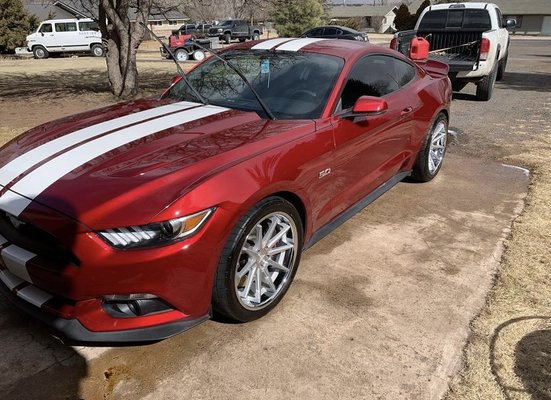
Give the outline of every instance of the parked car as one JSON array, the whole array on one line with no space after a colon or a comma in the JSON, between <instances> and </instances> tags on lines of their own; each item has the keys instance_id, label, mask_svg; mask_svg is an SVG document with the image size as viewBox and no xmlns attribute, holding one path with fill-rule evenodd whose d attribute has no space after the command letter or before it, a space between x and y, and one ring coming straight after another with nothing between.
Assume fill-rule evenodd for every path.
<instances>
[{"instance_id":1,"label":"parked car","mask_svg":"<svg viewBox=\"0 0 551 400\"><path fill-rule=\"evenodd\" d=\"M43 21L39 26L37 31L27 36L27 49L32 52L35 58L40 59L48 58L50 54L61 53L69 53L88 52L95 56L100 57L104 55L104 49L101 42L102 37L96 22L91 19L55 19Z\"/></svg>"},{"instance_id":2,"label":"parked car","mask_svg":"<svg viewBox=\"0 0 551 400\"><path fill-rule=\"evenodd\" d=\"M259 26L250 26L245 20L225 20L214 26L209 29L209 37L217 37L228 45L232 40L237 39L241 42L243 42L248 39L254 40L258 40L262 32L262 28Z\"/></svg>"},{"instance_id":3,"label":"parked car","mask_svg":"<svg viewBox=\"0 0 551 400\"><path fill-rule=\"evenodd\" d=\"M313 28L303 33L300 37L325 38L343 39L363 41L368 42L368 37L366 33L363 33L347 27L331 25L329 26L322 26Z\"/></svg>"},{"instance_id":4,"label":"parked car","mask_svg":"<svg viewBox=\"0 0 551 400\"><path fill-rule=\"evenodd\" d=\"M235 45L210 58L175 80L159 99L144 99L119 104L61 119L33 129L0 149L0 290L15 304L74 340L97 342L137 342L164 339L208 319L212 312L237 321L252 321L270 312L287 293L304 251L407 176L419 181L430 181L439 173L445 155L451 93L446 64L430 61L417 64L394 50L353 41L279 38ZM232 68L239 68L248 79L247 83Z\"/></svg>"},{"instance_id":5,"label":"parked car","mask_svg":"<svg viewBox=\"0 0 551 400\"><path fill-rule=\"evenodd\" d=\"M515 26L517 22L513 19L504 21L499 7L491 3L449 3L434 5L426 8L419 17L414 30L410 31L398 32L395 36L392 46L406 53L409 51L409 44L414 37L424 37L429 41L431 54L430 58L447 63L450 68L449 76L452 82L454 91L461 91L470 81L477 85L476 96L479 100L486 101L491 99L495 82L502 79L507 65L509 41L509 35L507 28Z\"/></svg>"}]
</instances>

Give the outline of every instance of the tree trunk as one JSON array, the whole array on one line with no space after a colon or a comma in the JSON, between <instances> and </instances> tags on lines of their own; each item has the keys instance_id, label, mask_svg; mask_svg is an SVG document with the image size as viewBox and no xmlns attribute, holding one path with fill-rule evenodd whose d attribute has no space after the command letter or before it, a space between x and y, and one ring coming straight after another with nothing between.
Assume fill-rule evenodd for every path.
<instances>
[{"instance_id":1,"label":"tree trunk","mask_svg":"<svg viewBox=\"0 0 551 400\"><path fill-rule=\"evenodd\" d=\"M99 9L99 23L106 50L106 62L110 86L115 97L130 98L138 94L139 88L136 60L137 49L144 37L145 28L142 24L146 24L151 8L152 0L142 0L137 2L136 23L131 23L128 15L130 4L130 0L100 0Z\"/></svg>"}]
</instances>

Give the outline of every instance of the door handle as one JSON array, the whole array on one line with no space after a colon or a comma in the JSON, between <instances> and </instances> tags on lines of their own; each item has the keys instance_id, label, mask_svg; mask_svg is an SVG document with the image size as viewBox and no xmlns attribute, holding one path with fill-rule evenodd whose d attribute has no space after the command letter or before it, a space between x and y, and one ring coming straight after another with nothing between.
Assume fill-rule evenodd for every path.
<instances>
[{"instance_id":1,"label":"door handle","mask_svg":"<svg viewBox=\"0 0 551 400\"><path fill-rule=\"evenodd\" d=\"M403 109L400 114L401 118L402 117L409 115L412 111L413 113L413 109L412 107L408 107L404 109Z\"/></svg>"}]
</instances>

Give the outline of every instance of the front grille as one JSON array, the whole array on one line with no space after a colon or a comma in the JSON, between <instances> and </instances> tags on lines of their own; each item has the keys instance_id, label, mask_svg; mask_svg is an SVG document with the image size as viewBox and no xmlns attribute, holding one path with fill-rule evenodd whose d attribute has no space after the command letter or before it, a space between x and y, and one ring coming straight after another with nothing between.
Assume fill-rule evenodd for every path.
<instances>
[{"instance_id":1,"label":"front grille","mask_svg":"<svg viewBox=\"0 0 551 400\"><path fill-rule=\"evenodd\" d=\"M59 263L65 264L70 263L76 265L80 264L78 259L64 244L52 235L41 229L27 222L21 220L5 212L0 211L0 234L6 238L9 242L34 253L46 259Z\"/></svg>"}]
</instances>

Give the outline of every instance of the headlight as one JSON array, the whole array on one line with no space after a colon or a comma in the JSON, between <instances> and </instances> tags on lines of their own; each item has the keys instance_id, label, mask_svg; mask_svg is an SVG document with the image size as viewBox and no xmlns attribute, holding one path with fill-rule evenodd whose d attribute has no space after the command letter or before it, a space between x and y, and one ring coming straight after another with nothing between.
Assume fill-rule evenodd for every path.
<instances>
[{"instance_id":1,"label":"headlight","mask_svg":"<svg viewBox=\"0 0 551 400\"><path fill-rule=\"evenodd\" d=\"M210 207L209 209L190 215L156 223L152 223L147 225L108 229L97 232L102 239L112 246L118 249L125 249L149 247L166 244L184 239L194 234L203 226L215 209Z\"/></svg>"},{"instance_id":2,"label":"headlight","mask_svg":"<svg viewBox=\"0 0 551 400\"><path fill-rule=\"evenodd\" d=\"M222 32L224 30L220 28L217 29L218 32Z\"/></svg>"}]
</instances>

